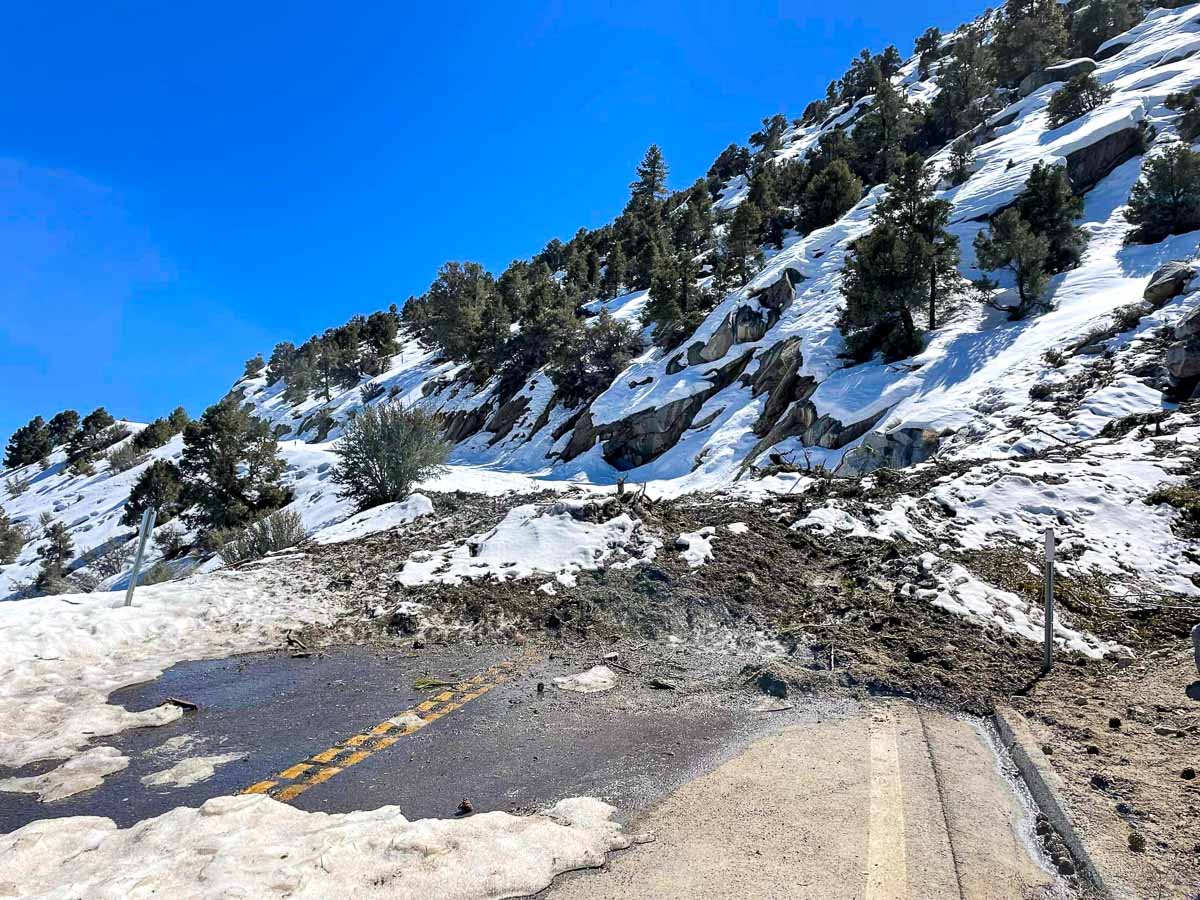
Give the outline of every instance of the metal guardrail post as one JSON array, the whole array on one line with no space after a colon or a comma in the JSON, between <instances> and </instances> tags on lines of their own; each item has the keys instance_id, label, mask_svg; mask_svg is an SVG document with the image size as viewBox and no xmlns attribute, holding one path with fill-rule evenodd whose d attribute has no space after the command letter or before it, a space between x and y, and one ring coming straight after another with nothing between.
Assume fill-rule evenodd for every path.
<instances>
[{"instance_id":1,"label":"metal guardrail post","mask_svg":"<svg viewBox=\"0 0 1200 900\"><path fill-rule=\"evenodd\" d=\"M150 508L143 513L136 552L133 566L123 606L130 606L139 574L146 544L153 530L156 517L156 509Z\"/></svg>"}]
</instances>

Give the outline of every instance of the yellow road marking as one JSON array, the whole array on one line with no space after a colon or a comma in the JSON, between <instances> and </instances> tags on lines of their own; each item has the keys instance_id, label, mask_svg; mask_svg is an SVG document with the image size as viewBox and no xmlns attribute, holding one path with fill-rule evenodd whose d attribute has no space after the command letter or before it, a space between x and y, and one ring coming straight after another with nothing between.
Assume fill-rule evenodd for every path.
<instances>
[{"instance_id":1,"label":"yellow road marking","mask_svg":"<svg viewBox=\"0 0 1200 900\"><path fill-rule=\"evenodd\" d=\"M290 802L310 788L325 781L374 754L390 747L403 737L414 733L489 691L505 680L519 667L533 660L534 656L527 653L518 659L499 664L375 726L369 730L356 734L334 746L310 756L305 760L281 771L273 779L261 781L244 790L243 793L269 794L279 801ZM336 759L338 764L330 765Z\"/></svg>"}]
</instances>

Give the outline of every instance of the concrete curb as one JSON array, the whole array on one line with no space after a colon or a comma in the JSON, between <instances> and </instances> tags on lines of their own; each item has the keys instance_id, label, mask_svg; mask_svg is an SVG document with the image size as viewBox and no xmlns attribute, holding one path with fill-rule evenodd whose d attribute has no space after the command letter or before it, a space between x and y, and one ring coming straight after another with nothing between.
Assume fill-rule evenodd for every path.
<instances>
[{"instance_id":1,"label":"concrete curb","mask_svg":"<svg viewBox=\"0 0 1200 900\"><path fill-rule=\"evenodd\" d=\"M1042 752L1024 718L1011 707L998 705L993 715L993 722L1000 736L1002 744L1009 753L1038 806L1058 833L1075 861L1078 871L1104 900L1123 900L1126 894L1114 890L1113 884L1104 877L1066 812L1061 798L1062 778L1044 761Z\"/></svg>"}]
</instances>

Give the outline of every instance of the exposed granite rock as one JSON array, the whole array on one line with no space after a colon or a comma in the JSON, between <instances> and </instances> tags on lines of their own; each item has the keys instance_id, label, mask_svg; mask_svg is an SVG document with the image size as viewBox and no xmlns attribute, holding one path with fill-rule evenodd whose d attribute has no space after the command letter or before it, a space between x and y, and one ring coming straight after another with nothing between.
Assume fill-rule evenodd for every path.
<instances>
[{"instance_id":1,"label":"exposed granite rock","mask_svg":"<svg viewBox=\"0 0 1200 900\"><path fill-rule=\"evenodd\" d=\"M510 399L499 407L486 423L484 429L494 435L489 444L494 444L504 439L511 431L517 420L525 413L529 406L529 397L525 395L519 395Z\"/></svg>"},{"instance_id":2,"label":"exposed granite rock","mask_svg":"<svg viewBox=\"0 0 1200 900\"><path fill-rule=\"evenodd\" d=\"M867 435L859 446L847 452L835 473L841 476L860 476L880 468L902 468L925 461L937 451L940 441L940 435L935 429L910 427L895 429L889 432L873 432Z\"/></svg>"},{"instance_id":3,"label":"exposed granite rock","mask_svg":"<svg viewBox=\"0 0 1200 900\"><path fill-rule=\"evenodd\" d=\"M1096 69L1097 63L1088 57L1059 62L1042 70L1035 71L1026 76L1020 83L1018 87L1018 95L1023 97L1046 85L1058 82L1064 82L1077 75L1089 73Z\"/></svg>"},{"instance_id":4,"label":"exposed granite rock","mask_svg":"<svg viewBox=\"0 0 1200 900\"><path fill-rule=\"evenodd\" d=\"M1143 294L1144 299L1160 307L1171 299L1182 294L1196 273L1196 269L1190 264L1180 261L1171 261L1159 267L1154 273Z\"/></svg>"},{"instance_id":5,"label":"exposed granite rock","mask_svg":"<svg viewBox=\"0 0 1200 900\"><path fill-rule=\"evenodd\" d=\"M1139 124L1111 133L1091 144L1067 154L1066 163L1068 177L1075 192L1081 194L1089 190L1120 165L1144 151L1145 139L1143 127Z\"/></svg>"}]
</instances>

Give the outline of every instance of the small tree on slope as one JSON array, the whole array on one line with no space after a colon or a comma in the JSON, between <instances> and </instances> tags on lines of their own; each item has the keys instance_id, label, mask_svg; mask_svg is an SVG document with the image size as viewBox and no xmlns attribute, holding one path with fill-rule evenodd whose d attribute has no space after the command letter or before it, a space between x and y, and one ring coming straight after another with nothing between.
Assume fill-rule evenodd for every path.
<instances>
[{"instance_id":1,"label":"small tree on slope","mask_svg":"<svg viewBox=\"0 0 1200 900\"><path fill-rule=\"evenodd\" d=\"M449 445L444 438L438 418L416 407L406 409L396 402L364 408L347 426L336 448L340 461L334 469L334 479L344 487L341 496L354 499L361 509L404 499L415 483L440 471L449 456Z\"/></svg>"},{"instance_id":2,"label":"small tree on slope","mask_svg":"<svg viewBox=\"0 0 1200 900\"><path fill-rule=\"evenodd\" d=\"M1141 177L1132 190L1129 205L1125 215L1128 221L1138 227L1133 239L1143 243L1152 243L1174 234L1182 234L1200 228L1200 153L1194 152L1184 143L1176 143L1145 162Z\"/></svg>"},{"instance_id":3,"label":"small tree on slope","mask_svg":"<svg viewBox=\"0 0 1200 900\"><path fill-rule=\"evenodd\" d=\"M975 237L974 246L980 268L986 271L1007 270L1014 274L1019 300L1018 306L1005 308L1012 320L1020 320L1036 307L1043 304L1042 296L1047 280L1046 265L1049 249L1046 239L1034 233L1015 208L1008 208L994 219L988 231L982 231ZM983 281L980 285L986 289L995 286Z\"/></svg>"}]
</instances>

